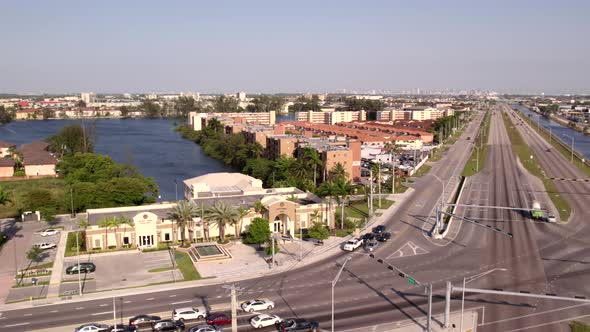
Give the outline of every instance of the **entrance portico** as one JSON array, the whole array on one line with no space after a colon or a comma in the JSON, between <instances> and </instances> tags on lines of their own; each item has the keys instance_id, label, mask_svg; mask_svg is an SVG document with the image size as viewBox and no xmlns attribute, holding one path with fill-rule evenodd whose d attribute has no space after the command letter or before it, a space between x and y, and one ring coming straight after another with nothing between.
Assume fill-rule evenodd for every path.
<instances>
[{"instance_id":1,"label":"entrance portico","mask_svg":"<svg viewBox=\"0 0 590 332\"><path fill-rule=\"evenodd\" d=\"M288 233L292 236L294 236L295 230L295 222L296 211L299 206L298 203L289 201L282 197L268 197L261 201L267 211L267 217L271 225L269 225L272 232L284 235Z\"/></svg>"}]
</instances>

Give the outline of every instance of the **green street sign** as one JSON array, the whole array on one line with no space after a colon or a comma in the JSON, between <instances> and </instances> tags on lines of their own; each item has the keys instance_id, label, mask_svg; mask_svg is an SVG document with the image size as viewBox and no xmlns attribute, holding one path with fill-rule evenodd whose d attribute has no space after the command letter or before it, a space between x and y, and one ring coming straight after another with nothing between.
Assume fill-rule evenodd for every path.
<instances>
[{"instance_id":1,"label":"green street sign","mask_svg":"<svg viewBox=\"0 0 590 332\"><path fill-rule=\"evenodd\" d=\"M411 277L407 277L407 281L411 284L415 284L414 285L416 284L416 280Z\"/></svg>"}]
</instances>

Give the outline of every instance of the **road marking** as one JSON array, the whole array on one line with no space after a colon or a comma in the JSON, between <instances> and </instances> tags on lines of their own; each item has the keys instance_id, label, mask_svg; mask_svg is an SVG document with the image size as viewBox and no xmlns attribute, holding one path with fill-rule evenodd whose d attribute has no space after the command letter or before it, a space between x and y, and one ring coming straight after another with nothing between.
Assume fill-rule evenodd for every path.
<instances>
[{"instance_id":1,"label":"road marking","mask_svg":"<svg viewBox=\"0 0 590 332\"><path fill-rule=\"evenodd\" d=\"M28 316L32 316L32 313L27 313L29 314L25 314L22 316L27 317Z\"/></svg>"},{"instance_id":2,"label":"road marking","mask_svg":"<svg viewBox=\"0 0 590 332\"><path fill-rule=\"evenodd\" d=\"M56 313L59 311L57 310L52 310L54 311L50 311L50 313Z\"/></svg>"},{"instance_id":3,"label":"road marking","mask_svg":"<svg viewBox=\"0 0 590 332\"><path fill-rule=\"evenodd\" d=\"M104 307L108 305L109 304L101 304L100 307Z\"/></svg>"},{"instance_id":4,"label":"road marking","mask_svg":"<svg viewBox=\"0 0 590 332\"><path fill-rule=\"evenodd\" d=\"M533 328L535 328L552 324L564 322L586 317L590 316L590 314L585 314L587 315L582 315L565 319L554 321L546 323L540 324L535 325L521 328L508 331L506 332L511 332L527 330Z\"/></svg>"},{"instance_id":5,"label":"road marking","mask_svg":"<svg viewBox=\"0 0 590 332\"><path fill-rule=\"evenodd\" d=\"M133 302L131 301L125 301L122 303L127 304Z\"/></svg>"},{"instance_id":6,"label":"road marking","mask_svg":"<svg viewBox=\"0 0 590 332\"><path fill-rule=\"evenodd\" d=\"M6 328L20 326L29 325L30 323L28 322L24 322L26 323L20 323L8 325L3 326Z\"/></svg>"},{"instance_id":7,"label":"road marking","mask_svg":"<svg viewBox=\"0 0 590 332\"><path fill-rule=\"evenodd\" d=\"M174 302L170 304L172 305L187 303L191 303L193 301L191 300L186 300L188 301L184 301Z\"/></svg>"},{"instance_id":8,"label":"road marking","mask_svg":"<svg viewBox=\"0 0 590 332\"><path fill-rule=\"evenodd\" d=\"M149 301L154 300L153 296L152 298L148 298L145 300Z\"/></svg>"},{"instance_id":9,"label":"road marking","mask_svg":"<svg viewBox=\"0 0 590 332\"><path fill-rule=\"evenodd\" d=\"M177 296L176 295L171 295L168 297L172 298Z\"/></svg>"},{"instance_id":10,"label":"road marking","mask_svg":"<svg viewBox=\"0 0 590 332\"><path fill-rule=\"evenodd\" d=\"M95 313L91 314L91 316L95 316L108 314L112 314L112 311L108 311L108 312Z\"/></svg>"},{"instance_id":11,"label":"road marking","mask_svg":"<svg viewBox=\"0 0 590 332\"><path fill-rule=\"evenodd\" d=\"M76 310L81 310L85 308L83 307L80 307L76 308Z\"/></svg>"},{"instance_id":12,"label":"road marking","mask_svg":"<svg viewBox=\"0 0 590 332\"><path fill-rule=\"evenodd\" d=\"M563 310L575 308L583 306L589 306L588 302L583 304L579 304L566 307L558 308L541 312L534 313L521 316L514 317L505 319L488 322L484 324L478 324L481 325L488 325L510 321L532 316L541 315L553 312L561 311Z\"/></svg>"}]
</instances>

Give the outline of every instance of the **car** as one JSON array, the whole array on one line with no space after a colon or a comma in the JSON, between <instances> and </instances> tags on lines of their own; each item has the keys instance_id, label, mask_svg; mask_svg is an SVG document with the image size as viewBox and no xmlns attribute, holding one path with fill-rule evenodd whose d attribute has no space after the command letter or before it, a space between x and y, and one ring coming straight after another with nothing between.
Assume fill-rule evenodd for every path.
<instances>
[{"instance_id":1,"label":"car","mask_svg":"<svg viewBox=\"0 0 590 332\"><path fill-rule=\"evenodd\" d=\"M373 240L375 238L375 234L371 233L366 233L361 239L365 242L367 242Z\"/></svg>"},{"instance_id":2,"label":"car","mask_svg":"<svg viewBox=\"0 0 590 332\"><path fill-rule=\"evenodd\" d=\"M277 330L281 332L296 331L309 331L316 332L319 330L319 326L318 322L300 318L290 318L292 319L287 319L280 322L276 324Z\"/></svg>"},{"instance_id":3,"label":"car","mask_svg":"<svg viewBox=\"0 0 590 332\"><path fill-rule=\"evenodd\" d=\"M231 319L228 315L221 313L210 313L210 314L206 316L206 323L209 325L219 326L223 325L227 325L231 324Z\"/></svg>"},{"instance_id":4,"label":"car","mask_svg":"<svg viewBox=\"0 0 590 332\"><path fill-rule=\"evenodd\" d=\"M33 246L40 248L38 249L45 250L52 249L56 248L56 244L52 243L37 243Z\"/></svg>"},{"instance_id":5,"label":"car","mask_svg":"<svg viewBox=\"0 0 590 332\"><path fill-rule=\"evenodd\" d=\"M354 238L356 239L351 239L346 242L345 243L343 246L343 250L348 251L353 251L362 246L364 242L361 238Z\"/></svg>"},{"instance_id":6,"label":"car","mask_svg":"<svg viewBox=\"0 0 590 332\"><path fill-rule=\"evenodd\" d=\"M157 316L149 315L138 315L129 319L129 325L132 326L136 327L145 326L151 325L151 324L161 320L161 317Z\"/></svg>"},{"instance_id":7,"label":"car","mask_svg":"<svg viewBox=\"0 0 590 332\"><path fill-rule=\"evenodd\" d=\"M391 238L391 233L387 232L382 232L384 233L379 234L376 238L377 241L381 242L385 242Z\"/></svg>"},{"instance_id":8,"label":"car","mask_svg":"<svg viewBox=\"0 0 590 332\"><path fill-rule=\"evenodd\" d=\"M471 138L472 137L467 137L466 140L470 140Z\"/></svg>"},{"instance_id":9,"label":"car","mask_svg":"<svg viewBox=\"0 0 590 332\"><path fill-rule=\"evenodd\" d=\"M373 233L377 234L381 233L385 231L385 226L383 225L379 225L375 227L372 230Z\"/></svg>"},{"instance_id":10,"label":"car","mask_svg":"<svg viewBox=\"0 0 590 332\"><path fill-rule=\"evenodd\" d=\"M241 307L243 311L249 312L253 312L258 310L273 309L275 305L274 302L268 299L256 299L248 301L247 301L241 304Z\"/></svg>"},{"instance_id":11,"label":"car","mask_svg":"<svg viewBox=\"0 0 590 332\"><path fill-rule=\"evenodd\" d=\"M366 251L371 252L375 250L379 245L379 242L375 241L371 241L367 243L364 248Z\"/></svg>"},{"instance_id":12,"label":"car","mask_svg":"<svg viewBox=\"0 0 590 332\"><path fill-rule=\"evenodd\" d=\"M188 307L184 307L186 308L182 308L174 309L172 313L172 319L182 321L189 320L204 319L207 314L206 310L204 308Z\"/></svg>"},{"instance_id":13,"label":"car","mask_svg":"<svg viewBox=\"0 0 590 332\"><path fill-rule=\"evenodd\" d=\"M256 316L255 316L250 319L250 323L252 327L257 328L259 328L271 326L281 322L282 320L279 316L272 314L260 314Z\"/></svg>"},{"instance_id":14,"label":"car","mask_svg":"<svg viewBox=\"0 0 590 332\"><path fill-rule=\"evenodd\" d=\"M87 262L86 263L82 263L70 266L66 269L66 274L67 274L90 273L96 271L96 267L93 263Z\"/></svg>"},{"instance_id":15,"label":"car","mask_svg":"<svg viewBox=\"0 0 590 332\"><path fill-rule=\"evenodd\" d=\"M53 229L46 229L40 232L41 237L42 236L45 237L55 235L59 233L59 230Z\"/></svg>"},{"instance_id":16,"label":"car","mask_svg":"<svg viewBox=\"0 0 590 332\"><path fill-rule=\"evenodd\" d=\"M556 223L557 221L556 216L554 215L548 215L547 218L547 222L552 223Z\"/></svg>"},{"instance_id":17,"label":"car","mask_svg":"<svg viewBox=\"0 0 590 332\"><path fill-rule=\"evenodd\" d=\"M222 330L220 327L207 325L198 325L200 326L195 326L190 328L188 331L189 332L221 332Z\"/></svg>"},{"instance_id":18,"label":"car","mask_svg":"<svg viewBox=\"0 0 590 332\"><path fill-rule=\"evenodd\" d=\"M109 332L136 332L137 330L135 327L122 324L117 324L109 327Z\"/></svg>"},{"instance_id":19,"label":"car","mask_svg":"<svg viewBox=\"0 0 590 332\"><path fill-rule=\"evenodd\" d=\"M155 322L152 323L152 331L155 332L174 331L178 332L183 331L185 326L183 322L178 320L168 319L164 320L162 320Z\"/></svg>"},{"instance_id":20,"label":"car","mask_svg":"<svg viewBox=\"0 0 590 332\"><path fill-rule=\"evenodd\" d=\"M109 325L103 324L94 323L90 323L88 324L84 324L74 329L75 332L94 332L109 331L110 327Z\"/></svg>"}]
</instances>

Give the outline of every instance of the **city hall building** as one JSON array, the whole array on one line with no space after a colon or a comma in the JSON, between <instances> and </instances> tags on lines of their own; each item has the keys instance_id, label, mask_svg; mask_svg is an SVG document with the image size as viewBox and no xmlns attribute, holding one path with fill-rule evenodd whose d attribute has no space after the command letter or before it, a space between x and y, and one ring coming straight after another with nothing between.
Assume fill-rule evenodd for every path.
<instances>
[{"instance_id":1,"label":"city hall building","mask_svg":"<svg viewBox=\"0 0 590 332\"><path fill-rule=\"evenodd\" d=\"M329 204L312 193L302 191L294 187L263 189L261 180L239 173L211 173L184 181L184 195L186 200L191 201L198 207L201 215L217 202L222 201L226 204L235 208L242 207L248 211L241 221L238 233L246 232L253 219L259 217L269 220L269 226L272 232L292 236L296 233L311 226L314 221L320 221L330 228L334 227L335 204ZM175 221L170 218L169 214L176 204L172 202L140 206L94 209L87 210L88 226L86 230L86 239L87 249L129 246L134 247L150 247L162 243L180 240L181 231ZM205 223L199 215L185 226L185 239L195 241L204 240L206 228L210 238L219 238L219 226L215 223ZM113 217L124 217L132 222L109 228L100 226L102 220ZM225 236L236 236L236 228L232 225L225 225ZM256 206L261 206L257 211Z\"/></svg>"}]
</instances>

